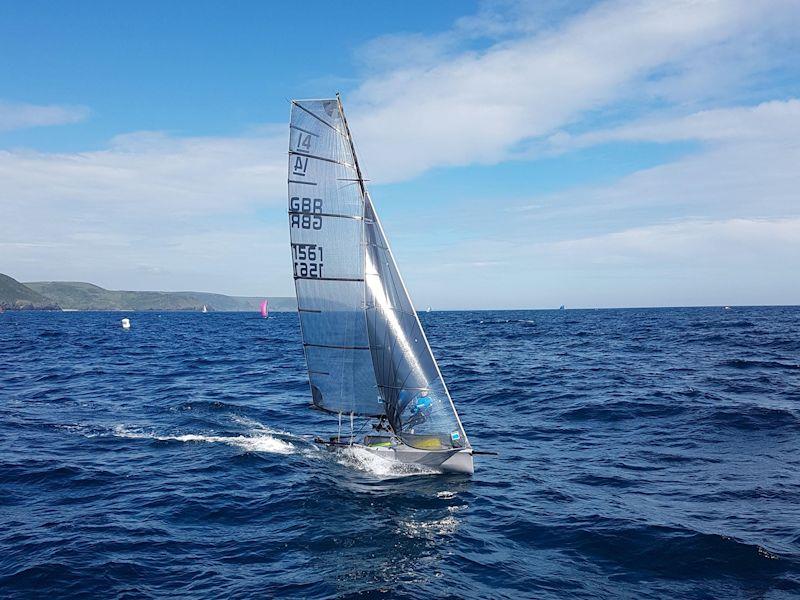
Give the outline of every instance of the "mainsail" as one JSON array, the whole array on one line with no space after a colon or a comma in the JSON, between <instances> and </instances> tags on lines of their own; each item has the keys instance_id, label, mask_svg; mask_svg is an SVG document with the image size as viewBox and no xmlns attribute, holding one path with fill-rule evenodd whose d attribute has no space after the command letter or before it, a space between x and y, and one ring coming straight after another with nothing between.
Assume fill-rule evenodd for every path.
<instances>
[{"instance_id":1,"label":"mainsail","mask_svg":"<svg viewBox=\"0 0 800 600\"><path fill-rule=\"evenodd\" d=\"M340 101L336 99L293 101L290 124L289 173L289 211L291 244L298 308L313 402L317 407L331 412L373 417L385 416L396 435L409 445L423 444L429 448L432 439L438 439L443 447L470 447L411 301L403 283L363 179ZM419 398L425 400L425 419L415 417Z\"/></svg>"}]
</instances>

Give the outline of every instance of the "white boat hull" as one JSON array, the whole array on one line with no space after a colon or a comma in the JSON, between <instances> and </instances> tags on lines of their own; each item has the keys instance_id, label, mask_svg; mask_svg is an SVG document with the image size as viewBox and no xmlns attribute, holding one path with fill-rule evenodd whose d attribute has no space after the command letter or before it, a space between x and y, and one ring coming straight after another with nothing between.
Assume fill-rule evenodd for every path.
<instances>
[{"instance_id":1,"label":"white boat hull","mask_svg":"<svg viewBox=\"0 0 800 600\"><path fill-rule=\"evenodd\" d=\"M384 459L397 461L402 463L419 465L440 470L447 473L458 473L472 475L474 470L472 450L468 448L457 450L437 450L433 451L417 449L409 446L401 445L388 447L360 445L358 446Z\"/></svg>"}]
</instances>

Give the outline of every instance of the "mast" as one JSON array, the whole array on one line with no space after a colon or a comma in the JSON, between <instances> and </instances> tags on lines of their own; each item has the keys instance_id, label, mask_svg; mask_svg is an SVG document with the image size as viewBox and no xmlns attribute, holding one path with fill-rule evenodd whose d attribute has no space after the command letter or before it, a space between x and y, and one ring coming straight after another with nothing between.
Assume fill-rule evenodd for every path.
<instances>
[{"instance_id":1,"label":"mast","mask_svg":"<svg viewBox=\"0 0 800 600\"><path fill-rule=\"evenodd\" d=\"M366 202L367 193L365 184L358 160L349 126L344 112L343 105L340 98L340 95L337 91L336 96L338 106L342 119L354 162L355 169L357 174L358 181L362 197Z\"/></svg>"},{"instance_id":2,"label":"mast","mask_svg":"<svg viewBox=\"0 0 800 600\"><path fill-rule=\"evenodd\" d=\"M358 160L354 144L353 139L341 100L339 92L337 92L336 97L338 108L341 116L356 172L358 182L361 194L362 204L360 233L361 233L361 270L364 274L366 270L366 244L365 217L367 197L367 192L361 169ZM366 308L367 304L366 291L366 283L362 288L362 312L364 319L364 324L365 330L368 330L368 322ZM351 424L351 435L352 433L352 422ZM377 389L377 380L376 382L376 391Z\"/></svg>"}]
</instances>

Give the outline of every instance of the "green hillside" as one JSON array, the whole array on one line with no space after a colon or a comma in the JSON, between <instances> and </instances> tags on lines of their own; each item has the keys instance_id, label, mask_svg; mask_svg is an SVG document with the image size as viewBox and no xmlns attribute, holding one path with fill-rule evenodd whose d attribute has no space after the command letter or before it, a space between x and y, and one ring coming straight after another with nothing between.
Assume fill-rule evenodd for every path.
<instances>
[{"instance_id":1,"label":"green hillside","mask_svg":"<svg viewBox=\"0 0 800 600\"><path fill-rule=\"evenodd\" d=\"M58 303L65 310L119 310L142 311L200 311L204 305L211 311L257 311L263 297L240 297L201 292L114 291L102 288L92 284L80 282L30 282L25 284L33 291ZM269 298L270 311L296 311L296 299L289 297Z\"/></svg>"},{"instance_id":2,"label":"green hillside","mask_svg":"<svg viewBox=\"0 0 800 600\"><path fill-rule=\"evenodd\" d=\"M4 310L60 310L60 307L50 299L33 290L9 276L0 273L0 307Z\"/></svg>"}]
</instances>

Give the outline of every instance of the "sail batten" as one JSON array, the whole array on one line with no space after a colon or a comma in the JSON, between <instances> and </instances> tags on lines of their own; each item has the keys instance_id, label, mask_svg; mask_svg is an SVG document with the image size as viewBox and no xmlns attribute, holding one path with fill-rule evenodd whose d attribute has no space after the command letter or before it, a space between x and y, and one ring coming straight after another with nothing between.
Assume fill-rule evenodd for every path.
<instances>
[{"instance_id":1,"label":"sail batten","mask_svg":"<svg viewBox=\"0 0 800 600\"><path fill-rule=\"evenodd\" d=\"M292 104L312 117L336 132L343 137L347 138L346 134L332 124L327 121L304 106L303 103L324 103L333 101L331 100L308 100L304 101L294 100ZM290 128L292 128L301 131L305 131L299 126L290 124ZM314 136L319 136L315 132Z\"/></svg>"},{"instance_id":2,"label":"sail batten","mask_svg":"<svg viewBox=\"0 0 800 600\"><path fill-rule=\"evenodd\" d=\"M358 282L362 282L365 280L362 278L357 278L335 277L321 277L299 276L295 275L294 278L296 280L324 281L337 281Z\"/></svg>"},{"instance_id":3,"label":"sail batten","mask_svg":"<svg viewBox=\"0 0 800 600\"><path fill-rule=\"evenodd\" d=\"M363 220L363 217L351 215L332 213L314 213L299 211L293 211L291 210L287 213L290 215L318 215L322 217L331 217L352 219L359 220Z\"/></svg>"},{"instance_id":4,"label":"sail batten","mask_svg":"<svg viewBox=\"0 0 800 600\"><path fill-rule=\"evenodd\" d=\"M295 151L289 151L289 156L300 156L333 163L338 164L351 169L355 169L355 166L351 164L333 159L323 157L301 152Z\"/></svg>"}]
</instances>

